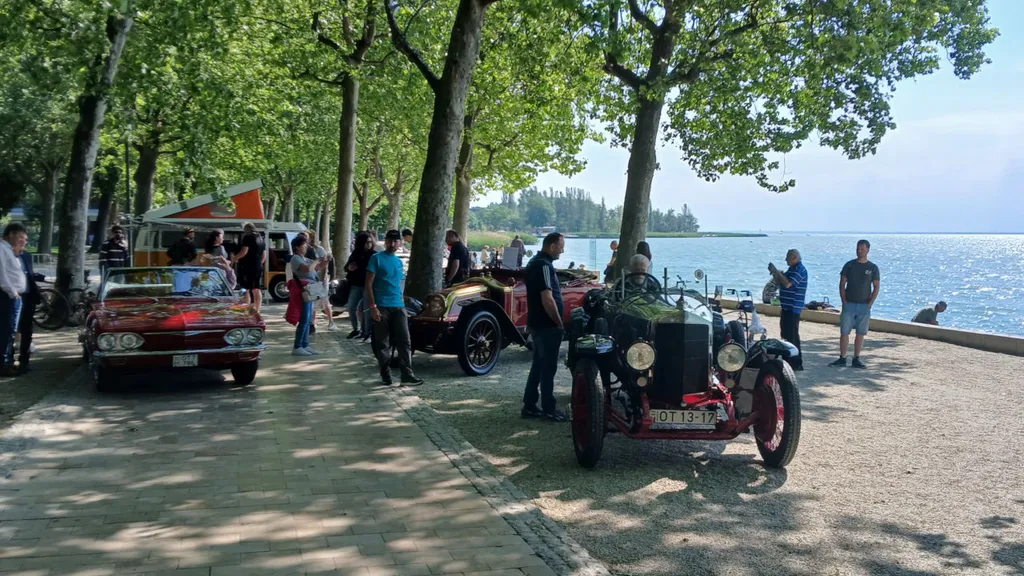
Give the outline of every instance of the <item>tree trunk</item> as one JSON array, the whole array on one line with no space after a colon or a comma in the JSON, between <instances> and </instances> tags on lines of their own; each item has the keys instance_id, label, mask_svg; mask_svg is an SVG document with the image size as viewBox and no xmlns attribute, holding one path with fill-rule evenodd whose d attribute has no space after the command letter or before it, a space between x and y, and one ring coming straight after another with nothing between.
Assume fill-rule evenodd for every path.
<instances>
[{"instance_id":1,"label":"tree trunk","mask_svg":"<svg viewBox=\"0 0 1024 576\"><path fill-rule=\"evenodd\" d=\"M90 253L98 253L102 244L105 240L105 232L116 218L112 215L113 201L117 186L119 182L121 173L119 169L114 169L108 165L108 173L96 183L100 193L100 198L98 206L98 215L96 225L96 232L91 246L89 250Z\"/></svg>"},{"instance_id":2,"label":"tree trunk","mask_svg":"<svg viewBox=\"0 0 1024 576\"><path fill-rule=\"evenodd\" d=\"M296 220L295 216L294 187L292 184L286 184L283 186L284 198L284 212L282 218L283 221L290 222L295 222Z\"/></svg>"},{"instance_id":3,"label":"tree trunk","mask_svg":"<svg viewBox=\"0 0 1024 576\"><path fill-rule=\"evenodd\" d=\"M453 219L453 228L465 242L467 238L469 217L473 183L472 176L472 170L474 143L473 134L474 115L466 115L463 132L462 141L456 173L454 218Z\"/></svg>"},{"instance_id":4,"label":"tree trunk","mask_svg":"<svg viewBox=\"0 0 1024 576\"><path fill-rule=\"evenodd\" d=\"M319 235L319 233L322 228L321 224L322 216L322 206L317 205L315 209L315 214L309 229L316 231ZM324 246L329 246L323 242L323 238L321 238L321 241Z\"/></svg>"},{"instance_id":5,"label":"tree trunk","mask_svg":"<svg viewBox=\"0 0 1024 576\"><path fill-rule=\"evenodd\" d=\"M277 195L275 194L271 196L268 209L266 213L269 219L276 220L277 206Z\"/></svg>"},{"instance_id":6,"label":"tree trunk","mask_svg":"<svg viewBox=\"0 0 1024 576\"><path fill-rule=\"evenodd\" d=\"M125 46L128 34L133 24L133 18L120 15L110 15L107 26L109 49L104 59L102 70L96 82L90 82L78 100L79 120L73 138L66 182L60 228L56 284L58 289L66 292L70 287L84 287L84 262L88 220L88 206L91 188L91 184L108 97L112 87L119 61Z\"/></svg>"},{"instance_id":7,"label":"tree trunk","mask_svg":"<svg viewBox=\"0 0 1024 576\"><path fill-rule=\"evenodd\" d=\"M338 179L336 193L334 239L333 251L336 262L347 262L350 249L350 237L352 229L352 201L355 161L357 117L358 113L359 81L349 74L343 78L342 95L342 112L340 120L339 141L339 156Z\"/></svg>"},{"instance_id":8,"label":"tree trunk","mask_svg":"<svg viewBox=\"0 0 1024 576\"><path fill-rule=\"evenodd\" d=\"M370 188L369 181L367 178L361 185L361 191L359 195L359 225L358 230L366 230L368 226L369 212L369 198Z\"/></svg>"},{"instance_id":9,"label":"tree trunk","mask_svg":"<svg viewBox=\"0 0 1024 576\"><path fill-rule=\"evenodd\" d=\"M135 198L134 215L141 216L153 208L154 183L159 155L161 133L159 127L150 130L136 148L139 154L139 158L133 178L135 186Z\"/></svg>"},{"instance_id":10,"label":"tree trunk","mask_svg":"<svg viewBox=\"0 0 1024 576\"><path fill-rule=\"evenodd\" d=\"M617 272L625 268L629 260L635 253L637 244L645 239L650 209L650 192L656 165L656 147L663 102L647 100L641 97L639 110L636 117L635 128L628 164L626 190L623 207L619 244L616 261Z\"/></svg>"},{"instance_id":11,"label":"tree trunk","mask_svg":"<svg viewBox=\"0 0 1024 576\"><path fill-rule=\"evenodd\" d=\"M38 248L38 253L43 254L52 254L52 240L54 228L55 214L55 203L57 195L59 182L58 167L54 167L53 169L47 168L45 180L42 186L39 190L42 202L42 223Z\"/></svg>"},{"instance_id":12,"label":"tree trunk","mask_svg":"<svg viewBox=\"0 0 1024 576\"><path fill-rule=\"evenodd\" d=\"M480 0L461 0L452 31L443 74L437 83L425 165L422 174L415 224L416 238L412 248L407 286L407 295L421 299L440 290L442 283L442 251L438 248L443 245L445 228L448 221L454 174L464 120L466 99L473 69L478 58L486 4Z\"/></svg>"}]
</instances>

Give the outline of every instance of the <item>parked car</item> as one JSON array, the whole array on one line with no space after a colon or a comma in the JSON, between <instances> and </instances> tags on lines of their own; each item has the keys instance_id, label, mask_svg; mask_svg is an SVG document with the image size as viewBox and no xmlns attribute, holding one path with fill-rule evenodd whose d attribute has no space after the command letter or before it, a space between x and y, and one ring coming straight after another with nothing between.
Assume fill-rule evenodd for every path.
<instances>
[{"instance_id":1,"label":"parked car","mask_svg":"<svg viewBox=\"0 0 1024 576\"><path fill-rule=\"evenodd\" d=\"M473 270L469 279L427 297L422 303L414 303L408 308L410 332L413 350L441 354L456 354L462 369L467 375L476 376L489 373L497 363L502 349L511 344L529 346L526 330L527 308L525 269L493 269ZM583 270L558 270L567 323L572 310L580 306L586 294L591 290L602 286L591 273Z\"/></svg>"},{"instance_id":2,"label":"parked car","mask_svg":"<svg viewBox=\"0 0 1024 576\"><path fill-rule=\"evenodd\" d=\"M764 338L747 347L744 328L734 321L722 326L713 301L685 291L672 300L655 277L645 274L629 274L610 289L589 291L581 307L574 311L569 326L570 345L567 363L572 372L571 425L575 454L582 467L593 468L600 458L605 436L610 430L635 439L726 440L751 431L766 467L785 467L796 454L801 424L800 399L795 374L785 360L799 352L784 340Z\"/></svg>"},{"instance_id":3,"label":"parked car","mask_svg":"<svg viewBox=\"0 0 1024 576\"><path fill-rule=\"evenodd\" d=\"M220 269L209 267L149 267L111 269L106 272L80 337L84 354L97 388L102 391L115 389L124 373L194 368L230 370L236 385L245 386L254 381L264 349L265 323L259 314L251 310L243 292L231 290Z\"/></svg>"}]
</instances>

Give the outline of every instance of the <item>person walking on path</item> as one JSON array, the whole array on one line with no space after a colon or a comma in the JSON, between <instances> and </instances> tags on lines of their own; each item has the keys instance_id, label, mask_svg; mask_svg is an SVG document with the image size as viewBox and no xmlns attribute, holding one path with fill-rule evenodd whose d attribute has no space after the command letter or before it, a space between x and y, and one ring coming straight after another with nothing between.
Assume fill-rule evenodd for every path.
<instances>
[{"instance_id":1,"label":"person walking on path","mask_svg":"<svg viewBox=\"0 0 1024 576\"><path fill-rule=\"evenodd\" d=\"M446 243L450 248L447 266L444 277L446 286L460 282L468 278L472 264L468 250L456 231L451 229L446 232Z\"/></svg>"},{"instance_id":2,"label":"person walking on path","mask_svg":"<svg viewBox=\"0 0 1024 576\"><path fill-rule=\"evenodd\" d=\"M870 241L862 239L857 242L857 258L846 263L842 269L839 289L842 306L840 321L840 357L829 365L838 367L845 366L850 332L856 331L853 359L851 365L857 368L866 368L860 358L865 338L868 333L871 309L878 296L880 289L880 275L879 268L868 260Z\"/></svg>"},{"instance_id":3,"label":"person walking on path","mask_svg":"<svg viewBox=\"0 0 1024 576\"><path fill-rule=\"evenodd\" d=\"M130 257L127 243L124 234L123 228L119 225L115 225L110 228L110 237L101 245L99 255L99 261L100 279L104 277L106 270L113 268L130 267Z\"/></svg>"},{"instance_id":4,"label":"person walking on path","mask_svg":"<svg viewBox=\"0 0 1024 576\"><path fill-rule=\"evenodd\" d=\"M167 254L170 266L179 266L188 264L195 260L197 256L197 250L195 244L195 229L191 228L185 228L182 237L167 250Z\"/></svg>"},{"instance_id":5,"label":"person walking on path","mask_svg":"<svg viewBox=\"0 0 1024 576\"><path fill-rule=\"evenodd\" d=\"M354 244L354 249L350 255L345 267L346 273L346 279L349 285L349 296L346 306L349 313L352 330L346 338L350 339L361 336L364 341L369 339L371 331L368 319L370 315L364 314L365 304L365 288L367 267L371 258L375 254L372 240L367 232L358 232Z\"/></svg>"},{"instance_id":6,"label":"person walking on path","mask_svg":"<svg viewBox=\"0 0 1024 576\"><path fill-rule=\"evenodd\" d=\"M559 351L564 331L563 319L564 309L559 282L554 263L564 251L564 236L554 231L544 238L541 251L530 260L526 268L527 306L527 327L533 343L533 358L524 393L521 418L544 418L558 422L568 421L565 413L557 409L554 394L554 378L557 372ZM541 403L541 409L536 408L538 399Z\"/></svg>"},{"instance_id":7,"label":"person walking on path","mask_svg":"<svg viewBox=\"0 0 1024 576\"><path fill-rule=\"evenodd\" d=\"M34 324L33 319L40 295L39 288L37 282L45 279L44 275L34 272L32 258L32 254L25 250L27 242L20 245L20 253L18 244L12 246L22 265L26 280L26 289L21 295L22 304L17 329L20 339L17 374L22 375L30 371L30 359L33 346Z\"/></svg>"},{"instance_id":8,"label":"person walking on path","mask_svg":"<svg viewBox=\"0 0 1024 576\"><path fill-rule=\"evenodd\" d=\"M292 287L299 293L300 314L296 325L296 331L292 355L297 356L311 356L320 354L315 350L309 347L309 329L312 319L315 301L307 302L301 298L302 286L319 281L318 273L322 273L328 264L328 258L309 259L305 257L308 241L308 237L304 234L299 234L291 242L293 254L287 265L291 268L293 279Z\"/></svg>"},{"instance_id":9,"label":"person walking on path","mask_svg":"<svg viewBox=\"0 0 1024 576\"><path fill-rule=\"evenodd\" d=\"M522 264L524 257L525 249L525 244L521 238L520 235L516 234L508 247L517 249L515 268L522 268Z\"/></svg>"},{"instance_id":10,"label":"person walking on path","mask_svg":"<svg viewBox=\"0 0 1024 576\"><path fill-rule=\"evenodd\" d=\"M788 267L786 272L779 271L773 263L769 263L769 270L775 283L779 286L779 299L782 307L780 319L782 338L793 344L799 350L799 355L789 359L792 368L798 371L803 370L803 358L799 330L800 316L805 304L805 300L808 277L807 271L802 263L799 251L795 249L790 249L785 256Z\"/></svg>"},{"instance_id":11,"label":"person walking on path","mask_svg":"<svg viewBox=\"0 0 1024 576\"><path fill-rule=\"evenodd\" d=\"M947 305L945 301L940 301L933 307L925 308L921 310L913 317L912 322L928 324L937 326L939 325L937 319L938 314L946 311Z\"/></svg>"},{"instance_id":12,"label":"person walking on path","mask_svg":"<svg viewBox=\"0 0 1024 576\"><path fill-rule=\"evenodd\" d=\"M237 278L239 286L249 292L253 311L260 313L262 302L263 278L266 256L266 249L264 241L254 225L248 222L243 225L243 235L241 247L234 257L237 267Z\"/></svg>"},{"instance_id":13,"label":"person walking on path","mask_svg":"<svg viewBox=\"0 0 1024 576\"><path fill-rule=\"evenodd\" d=\"M22 304L22 295L26 290L26 278L21 261L15 254L23 249L28 237L26 228L21 223L11 223L5 228L3 237L0 241L0 376L14 376L15 372L12 360L12 346L18 323L20 309Z\"/></svg>"},{"instance_id":14,"label":"person walking on path","mask_svg":"<svg viewBox=\"0 0 1024 576\"><path fill-rule=\"evenodd\" d=\"M319 282L323 284L325 293L327 293L329 281L334 278L328 277L333 275L333 259L327 249L318 242L315 231L307 229L306 233L308 240L306 258L312 260L327 259L328 263L327 269L320 275ZM327 316L328 322L327 330L332 331L337 329L333 317L333 310L331 306L329 298L324 298L316 301L310 325L310 334L316 333L316 311L321 311Z\"/></svg>"},{"instance_id":15,"label":"person walking on path","mask_svg":"<svg viewBox=\"0 0 1024 576\"><path fill-rule=\"evenodd\" d=\"M393 347L396 353L401 372L401 384L409 386L417 386L422 384L423 380L417 377L412 370L412 359L411 342L402 291L404 273L402 261L396 254L402 243L402 236L398 230L391 230L386 233L384 251L376 253L370 258L366 272L365 297L369 306L373 323L372 348L378 362L382 385L393 385L390 368Z\"/></svg>"}]
</instances>

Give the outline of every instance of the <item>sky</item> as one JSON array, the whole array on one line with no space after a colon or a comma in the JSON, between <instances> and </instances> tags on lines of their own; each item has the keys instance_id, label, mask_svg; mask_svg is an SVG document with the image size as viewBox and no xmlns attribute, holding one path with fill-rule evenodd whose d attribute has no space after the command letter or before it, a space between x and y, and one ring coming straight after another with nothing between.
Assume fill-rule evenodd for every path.
<instances>
[{"instance_id":1,"label":"sky","mask_svg":"<svg viewBox=\"0 0 1024 576\"><path fill-rule=\"evenodd\" d=\"M835 151L809 143L784 158L788 175L797 180L797 187L782 195L762 190L752 178L724 176L712 184L697 178L670 144L659 147L658 157L661 168L655 175L652 190L652 205L663 210L687 203L705 231L803 231L1024 233L1024 54L1024 0L988 0L991 21L1001 34L986 51L992 62L967 81L955 77L948 63L932 74L899 84L891 103L897 128L886 135L874 156L852 161ZM588 141L582 152L588 167L571 178L552 172L540 175L535 185L542 189L572 186L587 189L595 200L603 197L609 206L620 205L624 196L628 150ZM474 201L476 206L499 200L501 193L491 193Z\"/></svg>"}]
</instances>

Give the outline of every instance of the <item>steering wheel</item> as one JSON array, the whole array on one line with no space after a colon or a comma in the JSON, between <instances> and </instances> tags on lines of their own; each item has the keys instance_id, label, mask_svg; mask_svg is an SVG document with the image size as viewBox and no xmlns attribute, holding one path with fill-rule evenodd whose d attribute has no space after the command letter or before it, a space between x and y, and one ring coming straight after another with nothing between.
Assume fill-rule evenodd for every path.
<instances>
[{"instance_id":1,"label":"steering wheel","mask_svg":"<svg viewBox=\"0 0 1024 576\"><path fill-rule=\"evenodd\" d=\"M625 294L621 301L630 300L636 298L643 298L645 301L652 302L656 300L664 300L661 284L655 277L647 273L638 273L629 273L617 282L613 289L613 295L621 294L624 290Z\"/></svg>"}]
</instances>

